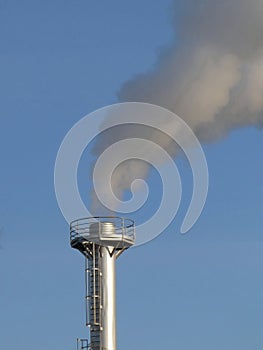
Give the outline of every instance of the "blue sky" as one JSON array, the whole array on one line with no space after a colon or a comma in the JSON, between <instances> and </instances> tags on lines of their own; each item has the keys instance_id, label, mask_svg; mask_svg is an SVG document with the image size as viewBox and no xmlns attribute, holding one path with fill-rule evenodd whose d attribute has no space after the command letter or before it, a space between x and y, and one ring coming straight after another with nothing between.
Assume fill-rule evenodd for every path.
<instances>
[{"instance_id":1,"label":"blue sky","mask_svg":"<svg viewBox=\"0 0 263 350\"><path fill-rule=\"evenodd\" d=\"M88 336L84 324L84 261L78 252L72 250L69 245L69 229L57 205L53 185L53 172L57 150L65 134L80 118L98 108L117 102L116 93L126 80L151 68L161 47L170 43L173 35L170 19L171 1L136 0L132 2L114 1L0 1L0 81L1 151L0 228L0 270L1 278L0 301L0 347L12 349L75 349L75 338ZM262 129L248 128L235 131L217 143L204 145L210 176L209 194L202 216L186 236L179 235L179 229L191 194L191 174L185 162L179 159L178 166L183 180L183 201L177 217L162 235L146 245L129 250L118 261L117 303L118 307L118 349L189 349L261 350L263 345L263 283L262 279L263 255L262 220L263 199ZM156 179L153 173L148 182L154 188Z\"/></svg>"}]
</instances>

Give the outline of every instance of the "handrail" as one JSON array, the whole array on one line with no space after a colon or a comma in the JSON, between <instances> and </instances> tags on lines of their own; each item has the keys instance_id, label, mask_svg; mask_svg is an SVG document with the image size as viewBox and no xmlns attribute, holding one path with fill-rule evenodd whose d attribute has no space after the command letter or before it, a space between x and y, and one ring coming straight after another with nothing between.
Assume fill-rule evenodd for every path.
<instances>
[{"instance_id":1,"label":"handrail","mask_svg":"<svg viewBox=\"0 0 263 350\"><path fill-rule=\"evenodd\" d=\"M126 240L134 242L135 238L134 221L130 219L121 217L113 216L107 216L103 217L90 217L77 219L71 222L70 227L70 238L71 242L76 239L81 238L87 239L97 237L100 241L107 240L117 240L122 241ZM108 232L106 224L112 224L113 230ZM98 228L97 232L95 231L93 225L98 223Z\"/></svg>"}]
</instances>

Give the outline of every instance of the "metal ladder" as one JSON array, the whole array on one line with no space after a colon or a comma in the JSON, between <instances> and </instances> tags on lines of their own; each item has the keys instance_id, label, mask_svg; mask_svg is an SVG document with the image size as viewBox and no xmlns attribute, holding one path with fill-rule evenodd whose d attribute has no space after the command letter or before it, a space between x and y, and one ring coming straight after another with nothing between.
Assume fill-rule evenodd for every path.
<instances>
[{"instance_id":1,"label":"metal ladder","mask_svg":"<svg viewBox=\"0 0 263 350\"><path fill-rule=\"evenodd\" d=\"M101 350L101 338L101 311L102 307L101 302L101 276L100 261L101 263L100 254L100 247L94 243L92 245L92 258L85 259L85 269L86 291L86 325L90 327L90 343L89 345L91 350Z\"/></svg>"}]
</instances>

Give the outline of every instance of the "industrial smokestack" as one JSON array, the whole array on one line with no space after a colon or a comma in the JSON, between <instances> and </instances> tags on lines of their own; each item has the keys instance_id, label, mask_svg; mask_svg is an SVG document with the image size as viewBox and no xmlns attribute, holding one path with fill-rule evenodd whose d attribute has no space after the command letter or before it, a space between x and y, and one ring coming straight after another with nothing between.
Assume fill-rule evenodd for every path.
<instances>
[{"instance_id":1,"label":"industrial smokestack","mask_svg":"<svg viewBox=\"0 0 263 350\"><path fill-rule=\"evenodd\" d=\"M116 217L97 217L91 218L79 219L71 223L70 230L71 246L81 252L85 256L86 268L86 325L89 326L90 334L88 345L88 350L116 350L116 303L115 264L117 257L125 250L134 244L135 239L134 224L132 220Z\"/></svg>"}]
</instances>

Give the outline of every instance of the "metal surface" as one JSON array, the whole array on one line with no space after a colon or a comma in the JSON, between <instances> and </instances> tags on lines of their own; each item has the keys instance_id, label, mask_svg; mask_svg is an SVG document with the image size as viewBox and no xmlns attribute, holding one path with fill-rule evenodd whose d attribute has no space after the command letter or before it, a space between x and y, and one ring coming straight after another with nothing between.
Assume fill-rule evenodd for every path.
<instances>
[{"instance_id":1,"label":"metal surface","mask_svg":"<svg viewBox=\"0 0 263 350\"><path fill-rule=\"evenodd\" d=\"M84 218L73 221L70 226L70 236L72 248L76 244L87 241L96 243L97 244L105 246L114 246L116 249L127 248L134 244L135 238L134 227L134 223L131 219L116 217L96 217L92 218ZM110 229L114 226L114 230ZM78 247L75 248L79 249Z\"/></svg>"},{"instance_id":2,"label":"metal surface","mask_svg":"<svg viewBox=\"0 0 263 350\"><path fill-rule=\"evenodd\" d=\"M81 251L87 259L85 268L86 274L86 323L90 329L90 342L88 346L88 350L116 350L116 286L115 265L117 257L134 243L135 239L134 228L134 224L132 220L115 217L105 217L101 218L87 218L74 221L70 226L71 247Z\"/></svg>"},{"instance_id":3,"label":"metal surface","mask_svg":"<svg viewBox=\"0 0 263 350\"><path fill-rule=\"evenodd\" d=\"M101 339L101 343L102 349L112 350L116 350L116 285L115 268L115 264L116 258L114 253L111 257L108 247L101 247L101 262L102 284L102 307L101 324L102 328Z\"/></svg>"}]
</instances>

